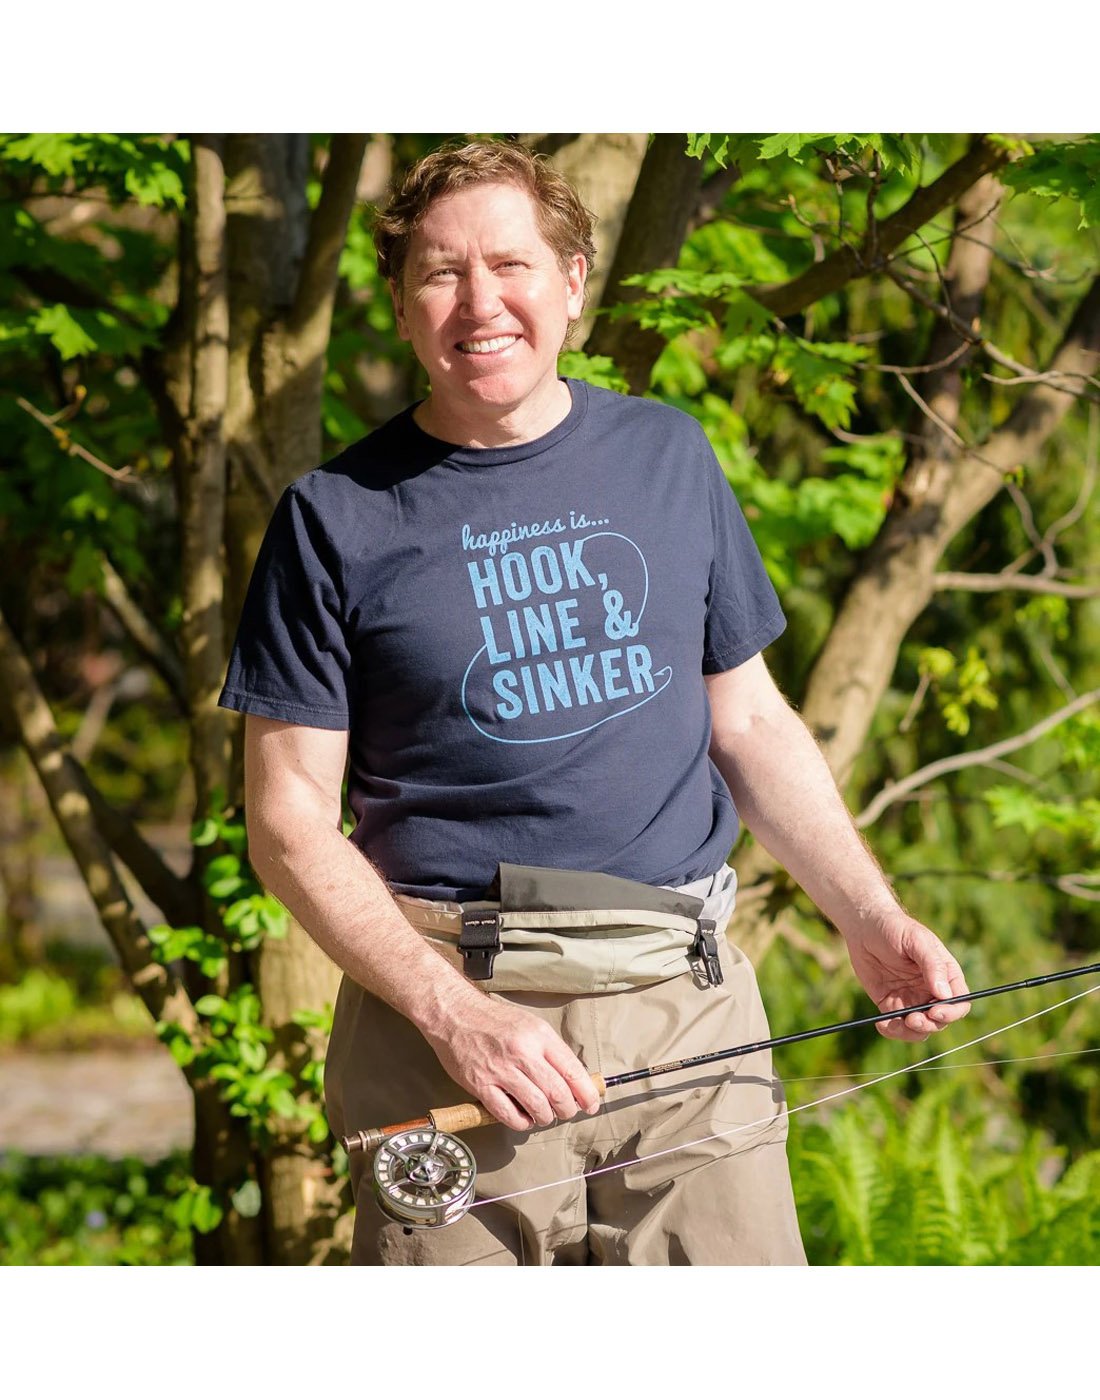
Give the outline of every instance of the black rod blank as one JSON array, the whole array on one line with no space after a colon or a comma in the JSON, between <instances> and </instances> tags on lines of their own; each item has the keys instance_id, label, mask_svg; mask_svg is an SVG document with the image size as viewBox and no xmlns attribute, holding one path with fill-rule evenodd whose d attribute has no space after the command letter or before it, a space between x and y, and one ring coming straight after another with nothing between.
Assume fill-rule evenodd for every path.
<instances>
[{"instance_id":1,"label":"black rod blank","mask_svg":"<svg viewBox=\"0 0 1100 1400\"><path fill-rule=\"evenodd\" d=\"M608 1088L725 1059L739 1057L783 1045L807 1040L922 1012L937 1006L966 1003L1023 989L1100 972L1100 962L949 998L943 998L887 1012L713 1052L607 1077L604 1082Z\"/></svg>"}]
</instances>

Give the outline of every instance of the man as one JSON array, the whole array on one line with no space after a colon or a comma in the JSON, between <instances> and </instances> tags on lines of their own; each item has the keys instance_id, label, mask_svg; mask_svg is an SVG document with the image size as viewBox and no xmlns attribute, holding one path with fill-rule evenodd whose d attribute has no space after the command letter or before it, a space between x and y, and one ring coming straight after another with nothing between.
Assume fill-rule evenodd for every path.
<instances>
[{"instance_id":1,"label":"man","mask_svg":"<svg viewBox=\"0 0 1100 1400\"><path fill-rule=\"evenodd\" d=\"M593 254L590 217L564 179L518 146L489 142L433 153L409 174L378 222L379 265L391 288L399 327L429 376L430 396L289 489L278 505L256 567L221 703L246 712L246 798L251 860L259 876L344 971L325 1075L329 1116L340 1135L474 1097L501 1125L477 1129L480 1206L446 1229L413 1231L382 1217L362 1185L370 1163L352 1159L357 1212L353 1263L804 1263L786 1168L783 1100L766 1054L616 1096L602 1108L591 1078L763 1038L768 1032L750 964L720 936L733 906L733 875L725 863L740 816L845 935L857 975L883 1010L965 991L959 966L932 933L905 915L856 833L813 739L776 690L760 653L786 625L742 516L699 426L674 409L557 378L557 355L582 305ZM718 968L671 936L622 927L497 955L495 971L454 944L464 905L483 897L501 864L606 874L695 896L718 926ZM885 1034L917 1040L963 1013L948 1006L885 1025ZM358 823L349 842L340 834L341 789L350 742L349 803Z\"/></svg>"}]
</instances>

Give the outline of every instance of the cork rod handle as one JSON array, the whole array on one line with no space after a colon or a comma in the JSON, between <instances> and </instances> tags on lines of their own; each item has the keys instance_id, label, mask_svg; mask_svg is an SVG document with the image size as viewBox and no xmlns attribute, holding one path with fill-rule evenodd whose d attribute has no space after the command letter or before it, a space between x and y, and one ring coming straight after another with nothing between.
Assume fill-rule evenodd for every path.
<instances>
[{"instance_id":1,"label":"cork rod handle","mask_svg":"<svg viewBox=\"0 0 1100 1400\"><path fill-rule=\"evenodd\" d=\"M443 1132L455 1133L490 1124L499 1121L481 1105L476 1103L467 1103L429 1110L429 1117L433 1126ZM606 1085L603 1075L592 1075L592 1081L601 1098L605 1097Z\"/></svg>"}]
</instances>

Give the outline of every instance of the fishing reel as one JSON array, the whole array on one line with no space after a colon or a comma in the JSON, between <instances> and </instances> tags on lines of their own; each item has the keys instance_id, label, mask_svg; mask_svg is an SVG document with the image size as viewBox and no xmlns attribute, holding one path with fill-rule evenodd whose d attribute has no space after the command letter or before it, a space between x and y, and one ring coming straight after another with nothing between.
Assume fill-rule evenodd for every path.
<instances>
[{"instance_id":1,"label":"fishing reel","mask_svg":"<svg viewBox=\"0 0 1100 1400\"><path fill-rule=\"evenodd\" d=\"M372 1178L375 1197L383 1214L407 1228L418 1229L439 1228L456 1222L465 1214L473 1201L476 1182L476 1163L471 1151L460 1139L426 1119L382 1129L362 1130L341 1140L347 1152L375 1149Z\"/></svg>"},{"instance_id":2,"label":"fishing reel","mask_svg":"<svg viewBox=\"0 0 1100 1400\"><path fill-rule=\"evenodd\" d=\"M375 1154L373 1166L373 1181L376 1198L383 1213L409 1228L436 1228L454 1223L465 1214L473 1199L476 1181L476 1164L472 1153L459 1138L430 1127L400 1132L384 1141Z\"/></svg>"}]
</instances>

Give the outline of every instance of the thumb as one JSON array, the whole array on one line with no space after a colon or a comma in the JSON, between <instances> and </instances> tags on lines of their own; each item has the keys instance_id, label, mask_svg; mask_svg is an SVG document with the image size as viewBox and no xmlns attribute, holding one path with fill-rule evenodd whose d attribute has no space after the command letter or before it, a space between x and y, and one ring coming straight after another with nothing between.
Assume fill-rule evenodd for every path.
<instances>
[{"instance_id":1,"label":"thumb","mask_svg":"<svg viewBox=\"0 0 1100 1400\"><path fill-rule=\"evenodd\" d=\"M928 930L921 930L914 940L912 955L919 968L932 997L943 999L949 998L952 994L948 973L946 949Z\"/></svg>"}]
</instances>

